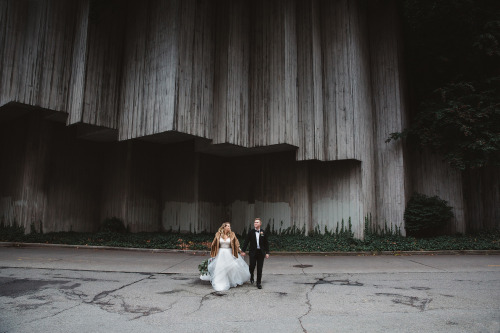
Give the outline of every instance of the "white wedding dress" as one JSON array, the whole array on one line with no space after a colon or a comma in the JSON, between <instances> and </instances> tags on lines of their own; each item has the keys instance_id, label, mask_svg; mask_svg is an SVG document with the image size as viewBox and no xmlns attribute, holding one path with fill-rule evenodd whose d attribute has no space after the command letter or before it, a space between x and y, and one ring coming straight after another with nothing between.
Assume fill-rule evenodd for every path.
<instances>
[{"instance_id":1,"label":"white wedding dress","mask_svg":"<svg viewBox=\"0 0 500 333\"><path fill-rule=\"evenodd\" d=\"M220 242L220 247L217 255L208 265L208 275L203 275L199 278L203 280L210 280L215 291L223 291L227 290L231 287L235 287L249 281L250 277L249 267L240 255L236 258L233 256L229 237L224 241L221 237Z\"/></svg>"}]
</instances>

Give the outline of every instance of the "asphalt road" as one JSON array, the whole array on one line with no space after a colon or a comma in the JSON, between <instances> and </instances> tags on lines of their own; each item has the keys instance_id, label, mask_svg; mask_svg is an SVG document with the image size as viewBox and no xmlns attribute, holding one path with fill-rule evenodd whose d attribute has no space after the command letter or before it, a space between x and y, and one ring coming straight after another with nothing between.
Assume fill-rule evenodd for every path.
<instances>
[{"instance_id":1,"label":"asphalt road","mask_svg":"<svg viewBox=\"0 0 500 333\"><path fill-rule=\"evenodd\" d=\"M248 283L223 293L213 292L210 283L199 280L197 265L207 256L194 253L178 253L41 247L18 248L0 247L0 332L287 332L500 332L500 255L376 256L272 256L264 264L263 290Z\"/></svg>"}]
</instances>

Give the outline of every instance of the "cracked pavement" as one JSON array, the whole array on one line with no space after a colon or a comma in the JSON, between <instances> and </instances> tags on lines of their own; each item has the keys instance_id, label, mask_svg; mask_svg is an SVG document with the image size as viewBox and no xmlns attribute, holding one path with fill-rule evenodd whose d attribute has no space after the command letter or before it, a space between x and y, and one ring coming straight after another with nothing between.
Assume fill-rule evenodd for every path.
<instances>
[{"instance_id":1,"label":"cracked pavement","mask_svg":"<svg viewBox=\"0 0 500 333\"><path fill-rule=\"evenodd\" d=\"M0 248L0 332L28 332L48 330L52 332L127 332L136 331L159 332L352 332L366 331L375 332L500 332L500 256L383 256L355 257L273 256L264 263L263 290L248 283L225 292L214 292L209 282L201 281L197 273L197 265L207 256L194 253L155 253L144 251L122 251L32 247L28 248Z\"/></svg>"}]
</instances>

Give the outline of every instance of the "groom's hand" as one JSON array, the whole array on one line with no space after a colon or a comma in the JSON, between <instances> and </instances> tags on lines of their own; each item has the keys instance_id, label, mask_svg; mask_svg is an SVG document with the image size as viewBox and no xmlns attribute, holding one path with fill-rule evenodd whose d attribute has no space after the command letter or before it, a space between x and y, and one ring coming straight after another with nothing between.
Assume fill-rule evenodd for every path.
<instances>
[{"instance_id":1,"label":"groom's hand","mask_svg":"<svg viewBox=\"0 0 500 333\"><path fill-rule=\"evenodd\" d=\"M241 257L242 255L243 257L247 254L246 253L242 251L241 253Z\"/></svg>"},{"instance_id":2,"label":"groom's hand","mask_svg":"<svg viewBox=\"0 0 500 333\"><path fill-rule=\"evenodd\" d=\"M266 254L265 258L268 259L269 258L269 254Z\"/></svg>"}]
</instances>

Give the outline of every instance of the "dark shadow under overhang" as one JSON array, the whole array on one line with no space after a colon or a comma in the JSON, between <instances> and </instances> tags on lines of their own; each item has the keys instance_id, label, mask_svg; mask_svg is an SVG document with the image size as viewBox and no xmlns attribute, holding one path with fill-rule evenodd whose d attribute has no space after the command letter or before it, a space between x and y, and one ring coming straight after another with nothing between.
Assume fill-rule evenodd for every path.
<instances>
[{"instance_id":1,"label":"dark shadow under overhang","mask_svg":"<svg viewBox=\"0 0 500 333\"><path fill-rule=\"evenodd\" d=\"M30 113L36 113L40 115L47 120L64 123L66 122L68 115L66 112L56 111L35 106L33 106L16 102L10 102L1 106L0 107L0 122L6 122L16 118L24 116Z\"/></svg>"},{"instance_id":2,"label":"dark shadow under overhang","mask_svg":"<svg viewBox=\"0 0 500 333\"><path fill-rule=\"evenodd\" d=\"M254 155L261 154L281 152L290 151L295 151L298 147L288 144L278 144L266 146L252 147L249 148L227 143L217 144L211 144L209 140L196 140L195 151L207 154L226 157Z\"/></svg>"}]
</instances>

